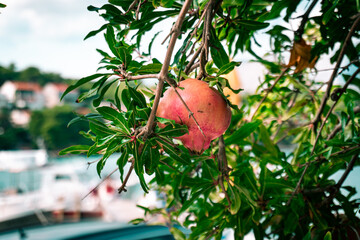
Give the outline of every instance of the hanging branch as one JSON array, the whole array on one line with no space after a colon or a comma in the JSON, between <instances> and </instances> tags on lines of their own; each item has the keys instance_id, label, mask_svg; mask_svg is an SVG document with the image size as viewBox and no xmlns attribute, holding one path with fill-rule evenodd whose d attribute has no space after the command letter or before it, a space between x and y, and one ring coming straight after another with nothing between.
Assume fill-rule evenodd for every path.
<instances>
[{"instance_id":1,"label":"hanging branch","mask_svg":"<svg viewBox=\"0 0 360 240\"><path fill-rule=\"evenodd\" d=\"M315 142L312 149L311 154L311 155L314 153L315 147L316 146L320 136L323 128L325 125L327 121L327 120L334 109L339 100L343 94L345 91L346 93L347 88L351 82L355 79L357 74L360 72L360 68L358 68L350 78L339 91L339 95L336 96L336 100L331 107L326 116L324 120L321 125L316 137ZM332 93L335 94L337 93Z\"/></svg>"},{"instance_id":2,"label":"hanging branch","mask_svg":"<svg viewBox=\"0 0 360 240\"><path fill-rule=\"evenodd\" d=\"M275 86L280 80L283 77L286 72L290 67L288 67L284 69L283 70L281 73L276 79L273 84L269 89L265 90L266 92L264 97L263 97L253 113L250 119L250 121L252 121L255 115L264 101L265 101L269 93L272 92L272 91Z\"/></svg>"},{"instance_id":3,"label":"hanging branch","mask_svg":"<svg viewBox=\"0 0 360 240\"><path fill-rule=\"evenodd\" d=\"M341 122L337 125L336 125L332 132L328 135L327 141L333 138L342 128L342 124ZM355 114L360 113L360 106L356 106L353 110ZM350 120L350 116L349 115L346 121L346 126Z\"/></svg>"},{"instance_id":4,"label":"hanging branch","mask_svg":"<svg viewBox=\"0 0 360 240\"><path fill-rule=\"evenodd\" d=\"M321 203L320 205L328 205L337 194L339 191L342 185L348 176L349 174L352 170L355 164L355 163L358 159L358 154L355 154L350 161L345 171L338 182L335 186L335 190L331 193L329 197L325 198Z\"/></svg>"},{"instance_id":5,"label":"hanging branch","mask_svg":"<svg viewBox=\"0 0 360 240\"><path fill-rule=\"evenodd\" d=\"M219 142L218 159L218 165L221 176L220 174L219 179L219 185L220 185L223 192L224 193L229 205L229 208L231 205L231 201L227 192L224 185L224 179L225 177L228 181L228 173L229 169L226 155L225 150L225 145L223 136L222 134L219 138Z\"/></svg>"},{"instance_id":6,"label":"hanging branch","mask_svg":"<svg viewBox=\"0 0 360 240\"><path fill-rule=\"evenodd\" d=\"M110 174L109 174L100 182L92 189L81 199L83 200L93 192L102 184L109 178L110 178L110 176L116 172L119 168L114 169Z\"/></svg>"},{"instance_id":7,"label":"hanging branch","mask_svg":"<svg viewBox=\"0 0 360 240\"><path fill-rule=\"evenodd\" d=\"M186 0L179 14L179 16L171 31L172 33L170 41L167 50L163 65L159 74L158 79L159 81L156 90L155 97L152 109L146 125L141 131L140 135L144 135L144 140L148 139L147 138L152 132L155 120L157 109L159 104L165 81L169 82L168 72L170 64L171 58L175 45L177 39L180 34L181 27L184 20L186 14L191 4L192 0Z\"/></svg>"},{"instance_id":8,"label":"hanging branch","mask_svg":"<svg viewBox=\"0 0 360 240\"><path fill-rule=\"evenodd\" d=\"M202 35L202 39L203 47L201 50L200 57L200 71L197 77L199 79L206 75L205 66L208 61L209 49L209 43L211 32L210 34L211 28L211 23L213 18L212 11L214 6L215 0L210 0L208 4L208 8L206 12L203 29Z\"/></svg>"},{"instance_id":9,"label":"hanging branch","mask_svg":"<svg viewBox=\"0 0 360 240\"><path fill-rule=\"evenodd\" d=\"M315 6L318 0L313 0L313 1L307 10L304 14L303 16L302 14L302 20L300 25L298 29L295 33L295 35L299 37L300 38L302 38L302 36L304 32L305 26L308 20L309 16L309 15Z\"/></svg>"},{"instance_id":10,"label":"hanging branch","mask_svg":"<svg viewBox=\"0 0 360 240\"><path fill-rule=\"evenodd\" d=\"M356 19L353 24L346 38L342 47L333 72L328 82L328 86L324 95L322 99L321 104L312 123L313 125L313 129L315 130L317 125L319 122L327 101L330 95L330 93L331 89L339 68L342 60L345 54L345 51L349 42L351 39L351 37L355 31L355 30L360 22L360 14L356 14ZM307 162L300 178L296 186L296 187L287 203L287 205L289 205L295 195L299 190L301 184L311 162ZM316 144L314 144L311 156L313 155Z\"/></svg>"},{"instance_id":11,"label":"hanging branch","mask_svg":"<svg viewBox=\"0 0 360 240\"><path fill-rule=\"evenodd\" d=\"M132 158L131 163L131 165L127 174L122 184L118 189L118 192L119 194L124 191L126 192L126 185L134 168L135 160L135 158Z\"/></svg>"},{"instance_id":12,"label":"hanging branch","mask_svg":"<svg viewBox=\"0 0 360 240\"><path fill-rule=\"evenodd\" d=\"M313 129L316 130L316 128L320 120L328 99L329 98L331 89L333 85L334 80L337 75L340 65L345 54L345 51L348 45L351 40L351 37L357 28L360 22L360 14L358 14L356 19L353 24L346 38L342 47L338 58L336 64L329 81L327 83L328 85L324 95L322 99L321 104L312 123L313 123Z\"/></svg>"}]
</instances>

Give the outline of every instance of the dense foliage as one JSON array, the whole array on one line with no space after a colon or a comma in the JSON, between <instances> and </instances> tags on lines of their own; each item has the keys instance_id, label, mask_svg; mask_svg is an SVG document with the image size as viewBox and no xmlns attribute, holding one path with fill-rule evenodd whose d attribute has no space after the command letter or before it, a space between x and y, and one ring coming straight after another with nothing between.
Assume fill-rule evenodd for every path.
<instances>
[{"instance_id":1,"label":"dense foliage","mask_svg":"<svg viewBox=\"0 0 360 240\"><path fill-rule=\"evenodd\" d=\"M145 192L154 189L160 191L166 205L163 209L145 209L147 214L162 214L176 239L221 239L224 229L233 229L235 239L241 239L252 230L257 239L353 239L359 232L358 210L360 201L353 197L356 192L354 186L343 186L344 181L354 166L359 165L360 139L359 49L359 2L355 0L302 1L298 0L254 0L250 1L230 0L185 0L111 0L102 6L89 6L88 10L97 12L107 22L100 29L89 32L86 39L103 31L110 50L97 50L103 57L98 73L84 78L68 88L66 93L90 81L93 88L79 96L78 102L94 96L93 105L98 113L85 115L72 120L71 124L80 120L88 120L90 131L82 134L93 141L93 145L78 145L65 149L60 153L84 153L89 156L100 153L104 156L96 163L99 174L110 155L116 152L122 153L117 162L123 183L118 192L124 191L129 174L134 170ZM200 155L192 155L180 142L174 142L172 138L186 133L186 127L165 119L155 117L160 96L168 88L176 86L178 82L191 76L207 82L222 92L230 84L223 76L241 63L229 60L250 52L254 59L267 67L268 71L258 89L258 93L246 98L240 106L231 105L233 114L230 126L223 136L213 141L210 148ZM169 30L169 37L162 48L166 55L162 61L151 57L153 42L159 34L151 30L155 25L168 20L176 21ZM315 81L317 74L316 62L322 61L327 55L335 65L330 70L331 76L323 82ZM257 37L269 37L271 50L265 55L256 51ZM158 78L156 92L140 88L141 79ZM108 105L99 105L108 89L115 89L114 97L108 99ZM187 237L175 227L180 224L192 231ZM151 35L153 40L146 46L141 45L146 34ZM332 180L331 175L345 169L339 181ZM339 74L346 83L338 86L333 83ZM298 20L295 31L288 27L294 19ZM131 166L128 172L124 172L124 166L129 162ZM150 175L153 179L147 183L143 175ZM286 142L293 143L285 149L280 145ZM174 48L176 40L182 43L180 48ZM164 128L158 128L157 122L168 125ZM315 9L321 9L317 14L309 15ZM297 12L304 7L305 12Z\"/></svg>"}]
</instances>

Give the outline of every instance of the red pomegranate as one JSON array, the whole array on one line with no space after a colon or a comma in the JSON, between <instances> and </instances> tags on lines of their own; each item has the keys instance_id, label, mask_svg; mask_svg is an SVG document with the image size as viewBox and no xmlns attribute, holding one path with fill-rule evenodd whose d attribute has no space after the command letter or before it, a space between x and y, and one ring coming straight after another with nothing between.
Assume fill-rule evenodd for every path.
<instances>
[{"instance_id":1,"label":"red pomegranate","mask_svg":"<svg viewBox=\"0 0 360 240\"><path fill-rule=\"evenodd\" d=\"M231 118L231 111L226 102L217 90L211 87L205 82L194 79L187 79L180 82L177 90L191 111L198 123L204 134L202 134L193 118L190 116L188 111L172 87L166 90L163 97L161 98L156 115L160 117L173 120L177 123L187 125L189 133L177 138L190 150L195 153L200 154L205 150L208 149L212 140L222 135L229 126ZM159 127L165 127L161 123Z\"/></svg>"}]
</instances>

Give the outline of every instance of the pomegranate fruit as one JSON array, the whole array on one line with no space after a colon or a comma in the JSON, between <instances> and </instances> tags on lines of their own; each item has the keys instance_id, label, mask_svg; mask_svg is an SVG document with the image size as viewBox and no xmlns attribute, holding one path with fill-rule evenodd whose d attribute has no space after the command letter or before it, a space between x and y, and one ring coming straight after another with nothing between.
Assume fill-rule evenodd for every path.
<instances>
[{"instance_id":1,"label":"pomegranate fruit","mask_svg":"<svg viewBox=\"0 0 360 240\"><path fill-rule=\"evenodd\" d=\"M231 111L226 102L217 90L211 87L205 82L194 79L185 79L187 80L181 81L177 90L193 114L204 134L202 134L193 118L190 116L188 111L172 87L166 90L163 97L161 99L157 111L157 116L160 117L173 120L177 123L187 125L189 133L177 138L191 151L200 155L204 150L208 149L212 140L222 135L229 126L231 118ZM163 123L158 126L164 127Z\"/></svg>"}]
</instances>

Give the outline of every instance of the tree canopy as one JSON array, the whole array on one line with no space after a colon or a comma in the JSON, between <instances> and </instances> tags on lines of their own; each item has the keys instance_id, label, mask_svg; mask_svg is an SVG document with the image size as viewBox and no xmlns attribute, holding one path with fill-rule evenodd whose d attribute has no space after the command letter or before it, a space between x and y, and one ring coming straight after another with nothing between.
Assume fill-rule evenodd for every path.
<instances>
[{"instance_id":1,"label":"tree canopy","mask_svg":"<svg viewBox=\"0 0 360 240\"><path fill-rule=\"evenodd\" d=\"M97 73L81 79L67 89L65 94L86 83L92 83L91 89L79 96L78 101L93 97L92 103L97 112L73 119L71 123L83 120L88 121L90 130L82 135L92 140L93 145L76 145L63 150L59 153L103 154L97 164L99 175L111 154L121 152L117 162L123 183L119 188L119 193L124 194L128 177L134 170L144 191L159 190L165 203L164 208L144 208L146 216L133 222L146 221L148 215L161 214L176 239L221 239L225 229L233 229L235 239L241 239L251 231L257 239L354 239L359 233L359 199L353 198L357 190L352 186L343 186L344 182L354 166L359 165L360 139L359 49L359 29L360 23L359 2L355 0L302 1L298 0L254 0L250 1L230 0L110 0L102 6L89 6L88 10L96 12L106 21L104 25L88 34L85 39L102 32L110 49L96 50L103 56ZM256 61L264 65L268 70L256 93L246 98L240 106L232 105L232 120L226 132L212 142L211 147L199 155L194 155L173 137L184 135L184 125L156 117L157 108L164 90L177 87L186 78L196 78L216 88L225 97L223 89L231 86L224 76L242 63L231 60L242 54L251 54ZM158 35L152 27L170 19L174 22L161 50L166 52L164 60L152 58L153 43ZM316 81L318 63L327 57L331 59L330 76L322 82ZM266 54L260 53L257 38L267 35L270 47ZM142 82L153 78L157 79L155 91L138 88ZM104 94L110 89L116 90L106 107L100 104ZM191 233L186 235L178 229L177 224L189 229ZM150 35L153 41L143 46L144 35ZM335 181L331 176L342 170L341 178ZM338 85L335 81L340 75L345 83ZM129 172L124 172L125 164L130 164ZM144 175L149 175L152 180L146 183ZM286 149L281 143L292 142ZM189 118L195 119L189 107ZM289 28L296 18L296 26ZM240 89L232 89L235 94ZM165 124L161 129L158 123Z\"/></svg>"},{"instance_id":2,"label":"tree canopy","mask_svg":"<svg viewBox=\"0 0 360 240\"><path fill-rule=\"evenodd\" d=\"M38 83L43 86L47 83L51 82L58 83L64 83L69 82L70 84L71 80L69 79L63 78L60 74L56 73L54 73L42 72L39 68L31 66L26 68L22 70L17 70L17 69L14 63L12 63L7 66L1 66L0 64L0 86L6 81L10 80L11 81L37 82Z\"/></svg>"}]
</instances>

